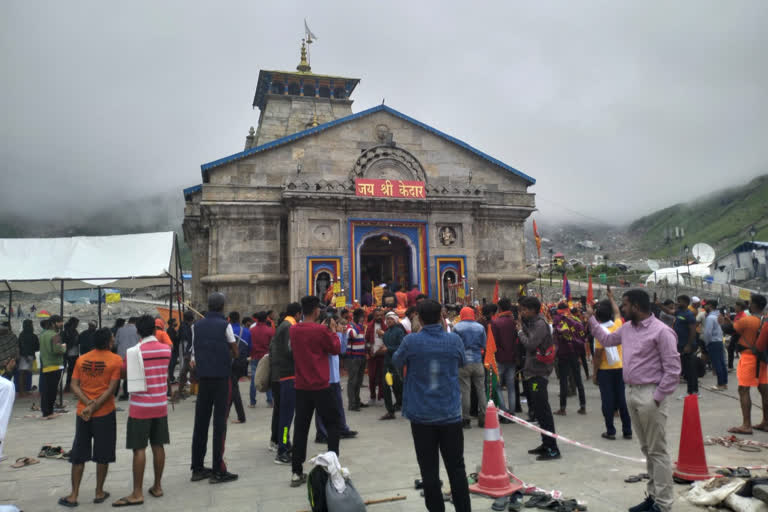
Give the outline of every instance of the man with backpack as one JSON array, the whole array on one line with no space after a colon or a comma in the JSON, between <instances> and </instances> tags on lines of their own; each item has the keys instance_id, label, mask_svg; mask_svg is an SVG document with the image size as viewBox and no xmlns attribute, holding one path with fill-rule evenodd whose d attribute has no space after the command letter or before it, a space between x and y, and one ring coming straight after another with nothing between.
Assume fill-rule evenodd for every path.
<instances>
[{"instance_id":1,"label":"man with backpack","mask_svg":"<svg viewBox=\"0 0 768 512\"><path fill-rule=\"evenodd\" d=\"M526 352L524 372L524 376L528 385L528 400L532 411L541 428L550 432L555 433L554 420L549 402L547 389L548 379L552 371L555 358L555 351L550 328L541 312L541 302L534 296L521 297L519 304L520 308L521 328L518 332L518 337ZM562 458L555 438L541 434L542 444L536 448L531 449L528 453L537 455L537 460L544 461Z\"/></svg>"},{"instance_id":2,"label":"man with backpack","mask_svg":"<svg viewBox=\"0 0 768 512\"><path fill-rule=\"evenodd\" d=\"M752 294L749 306L750 315L733 322L725 314L721 316L725 332L739 334L739 339L737 349L741 352L737 369L738 388L743 419L742 425L730 428L728 432L738 434L752 434L752 428L768 432L768 369L766 365L766 349L768 349L768 330L765 326L766 321L761 317L768 301L764 295ZM763 411L763 421L753 427L751 423L751 405L750 391L751 387L757 387L762 399Z\"/></svg>"}]
</instances>

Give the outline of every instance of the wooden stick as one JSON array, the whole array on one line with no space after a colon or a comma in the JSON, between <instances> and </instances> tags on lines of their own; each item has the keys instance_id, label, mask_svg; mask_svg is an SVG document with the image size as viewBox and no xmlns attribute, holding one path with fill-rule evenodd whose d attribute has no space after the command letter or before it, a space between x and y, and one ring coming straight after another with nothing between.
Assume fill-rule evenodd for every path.
<instances>
[{"instance_id":1,"label":"wooden stick","mask_svg":"<svg viewBox=\"0 0 768 512\"><path fill-rule=\"evenodd\" d=\"M364 502L365 505L369 505L385 503L404 500L407 499L407 496L393 496L395 497L381 498L383 499L368 500ZM311 512L311 510L300 510L297 512Z\"/></svg>"}]
</instances>

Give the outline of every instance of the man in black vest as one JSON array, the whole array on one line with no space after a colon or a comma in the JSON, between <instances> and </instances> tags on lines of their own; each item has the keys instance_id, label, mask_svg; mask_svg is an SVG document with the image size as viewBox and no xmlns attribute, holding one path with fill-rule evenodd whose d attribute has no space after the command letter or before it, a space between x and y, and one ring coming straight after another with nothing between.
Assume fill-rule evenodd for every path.
<instances>
[{"instance_id":1,"label":"man in black vest","mask_svg":"<svg viewBox=\"0 0 768 512\"><path fill-rule=\"evenodd\" d=\"M222 293L214 292L208 296L208 311L204 318L192 325L192 336L193 350L191 364L196 369L199 382L199 386L195 410L195 416L192 445L192 482L208 478L211 484L237 480L238 475L228 472L223 458L227 426L228 398L231 391L231 372L232 360L238 356L238 346L231 326L226 320L223 313L226 298ZM213 411L213 469L204 468L204 460L207 448L208 429Z\"/></svg>"}]
</instances>

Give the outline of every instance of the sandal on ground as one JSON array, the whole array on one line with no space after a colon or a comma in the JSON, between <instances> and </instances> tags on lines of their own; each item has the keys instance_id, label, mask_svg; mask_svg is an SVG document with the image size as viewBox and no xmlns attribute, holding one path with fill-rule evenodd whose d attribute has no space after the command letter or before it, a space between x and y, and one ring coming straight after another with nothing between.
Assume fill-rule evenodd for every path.
<instances>
[{"instance_id":1,"label":"sandal on ground","mask_svg":"<svg viewBox=\"0 0 768 512\"><path fill-rule=\"evenodd\" d=\"M69 508L73 508L78 507L79 503L77 502L71 502L67 500L67 497L62 497L58 499L58 504L65 507Z\"/></svg>"},{"instance_id":2,"label":"sandal on ground","mask_svg":"<svg viewBox=\"0 0 768 512\"><path fill-rule=\"evenodd\" d=\"M40 461L34 458L28 457L22 457L17 459L15 463L11 465L12 468L17 469L28 466L38 464Z\"/></svg>"},{"instance_id":3,"label":"sandal on ground","mask_svg":"<svg viewBox=\"0 0 768 512\"><path fill-rule=\"evenodd\" d=\"M156 498L160 498L164 496L164 493L162 492L158 493L154 488L150 488L148 492L149 492L150 495Z\"/></svg>"},{"instance_id":4,"label":"sandal on ground","mask_svg":"<svg viewBox=\"0 0 768 512\"><path fill-rule=\"evenodd\" d=\"M728 433L747 435L752 435L753 431L750 429L748 430L741 427L732 427L728 429Z\"/></svg>"},{"instance_id":5,"label":"sandal on ground","mask_svg":"<svg viewBox=\"0 0 768 512\"><path fill-rule=\"evenodd\" d=\"M768 432L768 425L766 424L762 424L763 423L753 426L753 429L760 430L758 431Z\"/></svg>"},{"instance_id":6,"label":"sandal on ground","mask_svg":"<svg viewBox=\"0 0 768 512\"><path fill-rule=\"evenodd\" d=\"M549 503L552 499L547 495L543 494L535 495L534 493L524 505L525 508L535 508L533 507L542 508L539 506L545 503Z\"/></svg>"},{"instance_id":7,"label":"sandal on ground","mask_svg":"<svg viewBox=\"0 0 768 512\"><path fill-rule=\"evenodd\" d=\"M623 482L630 483L636 483L642 481L642 477L639 475L631 475L623 480L625 481Z\"/></svg>"},{"instance_id":8,"label":"sandal on ground","mask_svg":"<svg viewBox=\"0 0 768 512\"><path fill-rule=\"evenodd\" d=\"M111 505L114 507L139 506L144 504L144 500L138 501L133 501L135 502L129 501L129 497L123 497L116 501Z\"/></svg>"},{"instance_id":9,"label":"sandal on ground","mask_svg":"<svg viewBox=\"0 0 768 512\"><path fill-rule=\"evenodd\" d=\"M42 458L46 457L47 450L48 450L53 447L50 445L43 445L38 455L38 457Z\"/></svg>"},{"instance_id":10,"label":"sandal on ground","mask_svg":"<svg viewBox=\"0 0 768 512\"><path fill-rule=\"evenodd\" d=\"M110 496L110 493L105 491L103 496L99 498L98 497L94 498L93 503L98 504L102 503L107 500Z\"/></svg>"}]
</instances>

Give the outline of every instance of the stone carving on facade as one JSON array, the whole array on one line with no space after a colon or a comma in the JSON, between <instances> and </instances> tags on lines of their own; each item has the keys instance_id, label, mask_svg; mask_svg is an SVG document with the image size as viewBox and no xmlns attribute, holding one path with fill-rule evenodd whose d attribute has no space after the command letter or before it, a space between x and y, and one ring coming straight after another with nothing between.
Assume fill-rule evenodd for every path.
<instances>
[{"instance_id":1,"label":"stone carving on facade","mask_svg":"<svg viewBox=\"0 0 768 512\"><path fill-rule=\"evenodd\" d=\"M443 246L451 246L456 244L457 240L457 236L456 232L454 228L450 226L443 226L439 232L439 240Z\"/></svg>"},{"instance_id":2,"label":"stone carving on facade","mask_svg":"<svg viewBox=\"0 0 768 512\"><path fill-rule=\"evenodd\" d=\"M378 145L364 151L355 162L349 176L351 182L358 178L395 179L427 182L426 174L420 163L414 156L404 149L387 145Z\"/></svg>"}]
</instances>

